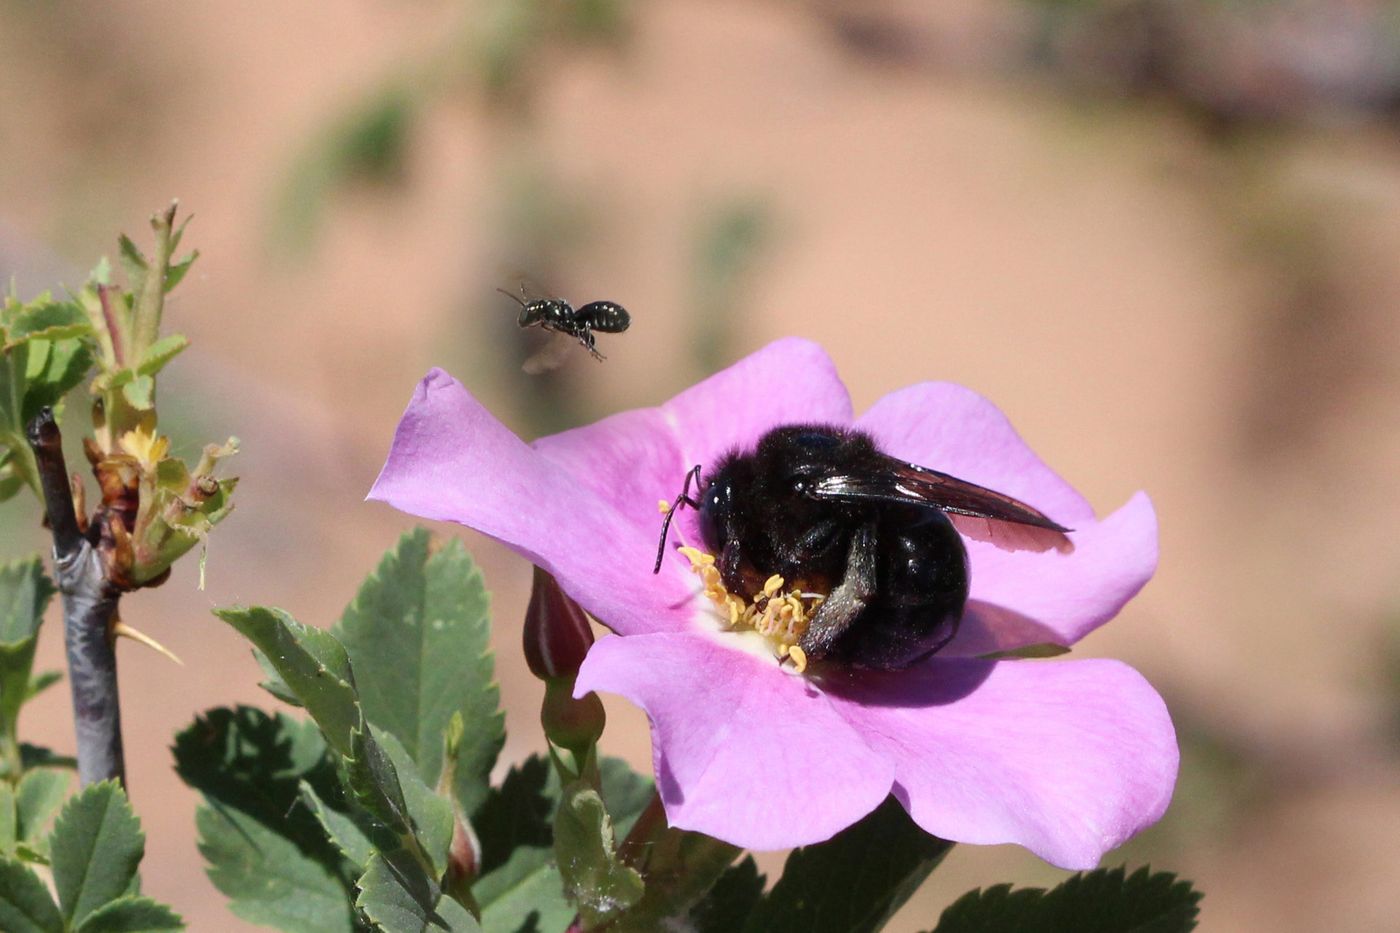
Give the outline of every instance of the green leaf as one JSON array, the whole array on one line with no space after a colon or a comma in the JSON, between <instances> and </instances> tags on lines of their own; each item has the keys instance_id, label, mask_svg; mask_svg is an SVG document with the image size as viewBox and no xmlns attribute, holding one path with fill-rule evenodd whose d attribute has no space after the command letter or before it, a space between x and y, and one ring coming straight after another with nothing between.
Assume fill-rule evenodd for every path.
<instances>
[{"instance_id":1,"label":"green leaf","mask_svg":"<svg viewBox=\"0 0 1400 933\"><path fill-rule=\"evenodd\" d=\"M28 868L14 861L0 859L0 929L10 933L61 933L65 929L64 920L43 882Z\"/></svg>"},{"instance_id":2,"label":"green leaf","mask_svg":"<svg viewBox=\"0 0 1400 933\"><path fill-rule=\"evenodd\" d=\"M554 828L556 858L567 894L575 901L586 926L598 925L615 918L642 898L643 884L640 874L617 859L612 826L602 799L597 791L581 781L575 782L564 789Z\"/></svg>"},{"instance_id":3,"label":"green leaf","mask_svg":"<svg viewBox=\"0 0 1400 933\"><path fill-rule=\"evenodd\" d=\"M291 933L348 933L356 929L349 895L341 880L315 858L308 858L293 841L256 820L234 809L217 810L201 805L196 813L200 850L209 866L209 878L230 901L231 912L250 923L268 926Z\"/></svg>"},{"instance_id":4,"label":"green leaf","mask_svg":"<svg viewBox=\"0 0 1400 933\"><path fill-rule=\"evenodd\" d=\"M43 619L43 612L54 590L44 574L37 558L28 561L13 563L0 568L0 739L12 746L17 739L18 718L21 708L30 697L30 679L37 642L38 629Z\"/></svg>"},{"instance_id":5,"label":"green leaf","mask_svg":"<svg viewBox=\"0 0 1400 933\"><path fill-rule=\"evenodd\" d=\"M357 883L361 891L355 905L377 926L388 933L416 933L429 930L444 930L456 933L473 933L482 929L465 909L453 899L442 895L435 882L423 874L420 866L401 852L388 856L380 852L373 856L365 873Z\"/></svg>"},{"instance_id":6,"label":"green leaf","mask_svg":"<svg viewBox=\"0 0 1400 933\"><path fill-rule=\"evenodd\" d=\"M27 378L27 386L23 402L23 420L26 425L45 406L58 409L65 395L80 384L93 366L94 358L91 349L85 341L71 339L54 342L35 340L30 346L35 349L42 347L48 348L41 358L32 357ZM43 365L36 369L35 361Z\"/></svg>"},{"instance_id":7,"label":"green leaf","mask_svg":"<svg viewBox=\"0 0 1400 933\"><path fill-rule=\"evenodd\" d=\"M154 376L172 359L189 346L189 340L182 335L172 334L161 338L146 348L136 368L137 375Z\"/></svg>"},{"instance_id":8,"label":"green leaf","mask_svg":"<svg viewBox=\"0 0 1400 933\"><path fill-rule=\"evenodd\" d=\"M210 807L199 809L200 846L215 885L232 900L232 910L242 918L287 930L347 930L352 929L351 894L339 852L325 836L317 817L301 804L304 784L332 804L340 804L343 797L334 761L317 726L243 706L210 710L177 736L174 749L177 772L188 785L201 792Z\"/></svg>"},{"instance_id":9,"label":"green leaf","mask_svg":"<svg viewBox=\"0 0 1400 933\"><path fill-rule=\"evenodd\" d=\"M50 820L60 807L70 781L70 775L65 771L52 768L34 768L25 772L16 790L16 805L18 820L18 839L33 844L42 843L44 830ZM40 851L44 851L46 847L40 844Z\"/></svg>"},{"instance_id":10,"label":"green leaf","mask_svg":"<svg viewBox=\"0 0 1400 933\"><path fill-rule=\"evenodd\" d=\"M41 559L37 556L15 561L0 567L0 644L13 645L33 637L37 632L44 612L56 589L43 570Z\"/></svg>"},{"instance_id":11,"label":"green leaf","mask_svg":"<svg viewBox=\"0 0 1400 933\"><path fill-rule=\"evenodd\" d=\"M143 291L149 262L132 240L125 234L120 234L119 239L119 259L127 279L129 291L134 295L139 295Z\"/></svg>"},{"instance_id":12,"label":"green leaf","mask_svg":"<svg viewBox=\"0 0 1400 933\"><path fill-rule=\"evenodd\" d=\"M167 294L176 287L183 279L193 264L200 257L197 249L179 259L172 261L169 265L165 277L164 289ZM172 249L178 241L178 235L172 243ZM187 223L190 218L185 218Z\"/></svg>"},{"instance_id":13,"label":"green leaf","mask_svg":"<svg viewBox=\"0 0 1400 933\"><path fill-rule=\"evenodd\" d=\"M577 913L576 908L565 898L562 879L557 869L550 849L522 846L511 853L506 862L473 884L472 892L482 909L482 926L486 933L535 933L566 928Z\"/></svg>"},{"instance_id":14,"label":"green leaf","mask_svg":"<svg viewBox=\"0 0 1400 933\"><path fill-rule=\"evenodd\" d=\"M1030 933L1184 933L1195 928L1202 894L1193 889L1190 882L1177 880L1174 874L1142 868L1128 876L1122 867L1075 875L1050 891L1037 888L1012 890L1009 884L973 891L958 899L944 911L934 933L993 933L1004 930L1026 931Z\"/></svg>"},{"instance_id":15,"label":"green leaf","mask_svg":"<svg viewBox=\"0 0 1400 933\"><path fill-rule=\"evenodd\" d=\"M354 867L357 874L363 872L376 848L368 833L353 816L331 807L319 796L311 785L303 781L300 786L301 799L316 818L331 842Z\"/></svg>"},{"instance_id":16,"label":"green leaf","mask_svg":"<svg viewBox=\"0 0 1400 933\"><path fill-rule=\"evenodd\" d=\"M26 770L33 768L49 766L76 771L77 767L76 757L59 754L48 748L21 741L20 745L22 766Z\"/></svg>"},{"instance_id":17,"label":"green leaf","mask_svg":"<svg viewBox=\"0 0 1400 933\"><path fill-rule=\"evenodd\" d=\"M78 929L76 933L155 933L159 931L182 930L186 928L183 920L168 907L148 897L138 896L127 896L111 902L90 914Z\"/></svg>"},{"instance_id":18,"label":"green leaf","mask_svg":"<svg viewBox=\"0 0 1400 933\"><path fill-rule=\"evenodd\" d=\"M102 781L88 786L68 801L57 819L50 838L51 858L54 881L64 918L73 926L80 925L89 913L124 894L132 883L144 851L144 835L120 785L114 781Z\"/></svg>"},{"instance_id":19,"label":"green leaf","mask_svg":"<svg viewBox=\"0 0 1400 933\"><path fill-rule=\"evenodd\" d=\"M31 700L53 685L61 681L64 675L58 670L46 670L32 677L27 689L25 702Z\"/></svg>"},{"instance_id":20,"label":"green leaf","mask_svg":"<svg viewBox=\"0 0 1400 933\"><path fill-rule=\"evenodd\" d=\"M762 899L766 879L758 871L753 858L746 856L742 861L726 870L704 900L693 910L690 918L695 933L730 933L744 928L746 922Z\"/></svg>"},{"instance_id":21,"label":"green leaf","mask_svg":"<svg viewBox=\"0 0 1400 933\"><path fill-rule=\"evenodd\" d=\"M365 582L333 631L345 646L355 667L356 687L367 719L396 736L415 761L420 779L435 787L442 769L443 735L454 712L473 725L459 745L453 784L459 803L469 813L485 798L489 774L504 740L504 725L489 647L489 604L480 572L460 542L454 540L433 554L428 533L422 528L404 535Z\"/></svg>"},{"instance_id":22,"label":"green leaf","mask_svg":"<svg viewBox=\"0 0 1400 933\"><path fill-rule=\"evenodd\" d=\"M868 816L825 843L795 850L786 861L783 875L743 928L748 933L862 933L881 929L948 852L952 844L923 832L910 818L899 803L891 796Z\"/></svg>"},{"instance_id":23,"label":"green leaf","mask_svg":"<svg viewBox=\"0 0 1400 933\"><path fill-rule=\"evenodd\" d=\"M539 755L533 755L525 761L511 768L499 786L493 789L470 820L481 846L481 874L487 875L506 862L512 852L521 846L549 849L553 843L553 818L559 802L560 788L557 776L547 759ZM617 837L624 838L652 798L652 780L634 772L623 759L607 757L600 764L601 792Z\"/></svg>"},{"instance_id":24,"label":"green leaf","mask_svg":"<svg viewBox=\"0 0 1400 933\"><path fill-rule=\"evenodd\" d=\"M139 375L125 383L121 388L121 392L127 403L137 410L143 411L151 409L154 405L154 397L155 385L153 377L148 375Z\"/></svg>"},{"instance_id":25,"label":"green leaf","mask_svg":"<svg viewBox=\"0 0 1400 933\"><path fill-rule=\"evenodd\" d=\"M413 768L413 761L396 737L386 732L376 732L376 736L395 768L405 804L407 816L415 836L431 861L437 876L442 878L447 868L447 856L453 833L455 819L452 802L437 795L418 777Z\"/></svg>"},{"instance_id":26,"label":"green leaf","mask_svg":"<svg viewBox=\"0 0 1400 933\"><path fill-rule=\"evenodd\" d=\"M18 819L16 809L15 791L12 785L6 780L0 780L0 854L7 857L13 855L19 838Z\"/></svg>"},{"instance_id":27,"label":"green leaf","mask_svg":"<svg viewBox=\"0 0 1400 933\"><path fill-rule=\"evenodd\" d=\"M251 641L260 650L288 688L321 728L332 748L348 758L352 751L352 733L360 729L361 714L351 680L349 659L342 645L330 633L301 624L281 610L262 607L216 609L214 614L230 624Z\"/></svg>"},{"instance_id":28,"label":"green leaf","mask_svg":"<svg viewBox=\"0 0 1400 933\"><path fill-rule=\"evenodd\" d=\"M480 842L482 875L487 875L506 863L512 854L522 847L538 847L549 851L553 841L552 819L557 803L557 788L551 788L552 767L545 758L535 755L509 770L498 788L494 788L472 818L472 825Z\"/></svg>"},{"instance_id":29,"label":"green leaf","mask_svg":"<svg viewBox=\"0 0 1400 933\"><path fill-rule=\"evenodd\" d=\"M266 679L258 685L279 700L292 706L300 708L302 704L296 694L282 681L281 677L268 659L261 651L254 649L253 654L256 661L264 673Z\"/></svg>"},{"instance_id":30,"label":"green leaf","mask_svg":"<svg viewBox=\"0 0 1400 933\"><path fill-rule=\"evenodd\" d=\"M11 322L7 329L5 350L9 350L19 344L34 340L58 341L82 337L92 333L91 321L86 312L76 303L66 302L36 302L25 307Z\"/></svg>"}]
</instances>

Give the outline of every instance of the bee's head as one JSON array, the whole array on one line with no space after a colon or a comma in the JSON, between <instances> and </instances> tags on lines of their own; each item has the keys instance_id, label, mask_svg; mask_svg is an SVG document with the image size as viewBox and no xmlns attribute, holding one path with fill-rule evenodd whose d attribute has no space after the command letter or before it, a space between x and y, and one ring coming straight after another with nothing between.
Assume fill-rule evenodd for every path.
<instances>
[{"instance_id":1,"label":"bee's head","mask_svg":"<svg viewBox=\"0 0 1400 933\"><path fill-rule=\"evenodd\" d=\"M527 327L539 324L544 320L552 304L549 300L541 299L522 304L517 324L521 327Z\"/></svg>"},{"instance_id":2,"label":"bee's head","mask_svg":"<svg viewBox=\"0 0 1400 933\"><path fill-rule=\"evenodd\" d=\"M717 553L724 544L734 518L735 500L735 466L731 463L722 465L711 477L700 497L698 520L699 531L706 548L712 553Z\"/></svg>"}]
</instances>

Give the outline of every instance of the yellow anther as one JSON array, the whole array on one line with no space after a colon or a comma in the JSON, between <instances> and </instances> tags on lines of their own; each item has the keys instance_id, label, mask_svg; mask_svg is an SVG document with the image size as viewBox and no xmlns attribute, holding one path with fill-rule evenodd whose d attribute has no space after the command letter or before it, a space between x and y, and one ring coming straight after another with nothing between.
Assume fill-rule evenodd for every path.
<instances>
[{"instance_id":1,"label":"yellow anther","mask_svg":"<svg viewBox=\"0 0 1400 933\"><path fill-rule=\"evenodd\" d=\"M662 499L658 503L659 512L664 515L669 513L672 509L672 504L667 500Z\"/></svg>"},{"instance_id":2,"label":"yellow anther","mask_svg":"<svg viewBox=\"0 0 1400 933\"><path fill-rule=\"evenodd\" d=\"M678 549L687 559L701 582L703 594L716 606L731 630L748 628L772 642L774 651L779 659L793 661L795 670L800 673L806 669L807 658L796 645L806 631L813 610L823 597L797 588L784 592L785 579L776 573L767 579L761 591L750 601L729 592L714 556L696 548L684 546Z\"/></svg>"}]
</instances>

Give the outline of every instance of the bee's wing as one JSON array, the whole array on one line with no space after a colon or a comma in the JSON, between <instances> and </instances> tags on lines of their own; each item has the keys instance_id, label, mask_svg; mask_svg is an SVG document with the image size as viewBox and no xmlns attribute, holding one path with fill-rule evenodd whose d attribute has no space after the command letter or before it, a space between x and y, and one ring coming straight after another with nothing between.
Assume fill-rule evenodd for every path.
<instances>
[{"instance_id":1,"label":"bee's wing","mask_svg":"<svg viewBox=\"0 0 1400 933\"><path fill-rule=\"evenodd\" d=\"M541 348L524 361L521 369L528 375L538 375L555 369L562 364L571 350L574 341L566 335L552 332Z\"/></svg>"},{"instance_id":2,"label":"bee's wing","mask_svg":"<svg viewBox=\"0 0 1400 933\"><path fill-rule=\"evenodd\" d=\"M1075 546L1065 533L1070 531L1032 507L1009 496L940 472L890 458L885 458L885 468L860 475L845 473L824 476L814 484L812 494L817 498L832 501L861 502L933 507L946 512L956 528L967 537L992 544L1004 550L1057 551L1068 554Z\"/></svg>"},{"instance_id":3,"label":"bee's wing","mask_svg":"<svg viewBox=\"0 0 1400 933\"><path fill-rule=\"evenodd\" d=\"M502 290L521 297L526 303L538 300L551 300L557 295L520 267L506 263L502 263L497 265L497 273L508 286Z\"/></svg>"}]
</instances>

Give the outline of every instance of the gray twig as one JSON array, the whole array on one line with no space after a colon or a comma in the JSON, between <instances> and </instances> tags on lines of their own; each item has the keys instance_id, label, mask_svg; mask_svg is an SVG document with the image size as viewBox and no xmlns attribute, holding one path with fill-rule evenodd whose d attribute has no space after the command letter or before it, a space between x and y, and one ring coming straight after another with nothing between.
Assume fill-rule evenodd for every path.
<instances>
[{"instance_id":1,"label":"gray twig","mask_svg":"<svg viewBox=\"0 0 1400 933\"><path fill-rule=\"evenodd\" d=\"M54 576L63 601L65 642L75 719L79 776L82 786L113 777L125 783L125 773L115 655L112 626L116 620L120 591L109 582L100 553L82 533L77 517L58 427L50 408L43 408L28 424L28 439L36 457L54 549Z\"/></svg>"}]
</instances>

